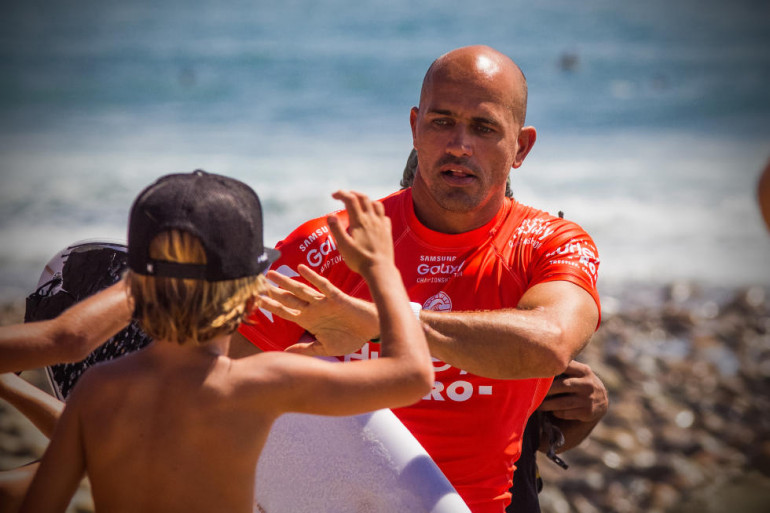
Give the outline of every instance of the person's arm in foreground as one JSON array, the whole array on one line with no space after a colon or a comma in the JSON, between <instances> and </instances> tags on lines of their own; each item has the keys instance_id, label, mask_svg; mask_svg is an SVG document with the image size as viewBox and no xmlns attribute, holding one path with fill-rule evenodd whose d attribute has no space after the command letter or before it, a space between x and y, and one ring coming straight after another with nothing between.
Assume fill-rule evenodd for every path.
<instances>
[{"instance_id":1,"label":"person's arm in foreground","mask_svg":"<svg viewBox=\"0 0 770 513\"><path fill-rule=\"evenodd\" d=\"M64 403L56 398L34 386L13 373L0 374L0 397L12 405L35 425L46 437L51 438L58 420L64 407Z\"/></svg>"},{"instance_id":2,"label":"person's arm in foreground","mask_svg":"<svg viewBox=\"0 0 770 513\"><path fill-rule=\"evenodd\" d=\"M437 312L422 310L420 314L432 355L449 364L480 376L505 379L554 376L560 374L588 342L598 323L598 307L589 293L577 285L564 281L553 281L535 285L524 294L516 308L491 311ZM328 281L304 265L300 265L297 272L318 290L272 271L267 274L282 290L270 294L277 300L263 306L266 310L297 323L315 336L316 341L294 345L287 350L306 354L342 355L359 349L348 344L340 345L338 339L326 335L323 327L345 325L363 342L377 335L377 313L371 304L343 293ZM283 309L276 307L276 302L289 307L296 313L287 318Z\"/></svg>"},{"instance_id":3,"label":"person's arm in foreground","mask_svg":"<svg viewBox=\"0 0 770 513\"><path fill-rule=\"evenodd\" d=\"M0 513L17 513L24 498L27 490L39 466L39 462L35 462L20 467L8 470L0 471Z\"/></svg>"},{"instance_id":4,"label":"person's arm in foreground","mask_svg":"<svg viewBox=\"0 0 770 513\"><path fill-rule=\"evenodd\" d=\"M577 446L585 439L608 411L609 405L607 390L602 382L589 366L573 360L564 373L555 378L546 398L541 405L539 410L552 413L552 422L562 433L564 437L564 444L557 448L555 452L560 453ZM541 436L540 451L548 452L549 446L547 437Z\"/></svg>"},{"instance_id":5,"label":"person's arm in foreground","mask_svg":"<svg viewBox=\"0 0 770 513\"><path fill-rule=\"evenodd\" d=\"M64 512L85 473L85 452L82 443L83 439L79 422L80 392L88 389L89 385L81 383L89 378L86 372L70 396L37 471L28 490L19 512L28 513Z\"/></svg>"},{"instance_id":6,"label":"person's arm in foreground","mask_svg":"<svg viewBox=\"0 0 770 513\"><path fill-rule=\"evenodd\" d=\"M321 360L280 353L264 353L261 358L271 358L288 365L281 374L289 377L292 387L280 387L288 391L288 395L278 394L275 400L282 401L284 410L333 415L347 415L389 407L403 406L414 403L430 391L434 380L433 366L424 335L419 322L413 313L399 272L394 263L390 220L385 214L381 203L371 201L360 193L340 191L332 196L344 202L350 219L348 234L335 217L329 217L329 224L345 263L365 279L378 310L382 344L381 354L378 359L351 363L329 363ZM300 313L270 298L263 298L262 303L268 303L290 319ZM308 288L309 295L302 299L308 302L323 299L323 295Z\"/></svg>"},{"instance_id":7,"label":"person's arm in foreground","mask_svg":"<svg viewBox=\"0 0 770 513\"><path fill-rule=\"evenodd\" d=\"M12 373L0 374L0 397L15 407L23 414L49 439L52 435L57 421L65 404ZM39 464L36 462L25 466L0 472L0 512L16 512L33 478Z\"/></svg>"},{"instance_id":8,"label":"person's arm in foreground","mask_svg":"<svg viewBox=\"0 0 770 513\"><path fill-rule=\"evenodd\" d=\"M0 372L12 372L42 367L53 364L78 361L88 355L91 351L125 327L130 322L131 314L130 303L125 284L123 280L85 299L69 308L54 319L49 320L4 326L0 327Z\"/></svg>"}]
</instances>

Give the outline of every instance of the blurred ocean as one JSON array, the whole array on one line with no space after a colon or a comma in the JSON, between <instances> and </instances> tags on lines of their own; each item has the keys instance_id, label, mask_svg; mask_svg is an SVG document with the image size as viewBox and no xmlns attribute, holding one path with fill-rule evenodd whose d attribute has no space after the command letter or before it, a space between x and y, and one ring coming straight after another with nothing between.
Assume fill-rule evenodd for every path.
<instances>
[{"instance_id":1,"label":"blurred ocean","mask_svg":"<svg viewBox=\"0 0 770 513\"><path fill-rule=\"evenodd\" d=\"M302 221L338 207L328 196L335 188L354 188L379 197L396 189L411 142L407 113L417 101L423 74L435 56L465 44L487 43L516 59L528 77L530 93L528 123L539 128L538 142L522 168L512 174L517 199L552 212L562 210L592 233L601 252L600 285L634 282L656 283L684 280L727 286L770 285L770 234L761 223L754 194L759 171L770 158L770 6L765 0L652 0L644 2L542 0L440 1L203 1L29 0L0 6L0 299L18 299L31 292L46 261L68 243L86 238L124 239L128 210L136 193L161 174L202 169L239 177L260 192L266 210L267 238L271 245Z\"/></svg>"}]
</instances>

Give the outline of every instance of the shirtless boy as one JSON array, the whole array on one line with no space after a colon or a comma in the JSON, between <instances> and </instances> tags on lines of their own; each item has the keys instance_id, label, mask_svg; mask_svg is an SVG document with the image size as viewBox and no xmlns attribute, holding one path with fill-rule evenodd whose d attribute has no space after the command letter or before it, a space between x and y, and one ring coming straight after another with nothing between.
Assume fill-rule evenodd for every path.
<instances>
[{"instance_id":1,"label":"shirtless boy","mask_svg":"<svg viewBox=\"0 0 770 513\"><path fill-rule=\"evenodd\" d=\"M433 370L425 338L413 313L393 257L390 223L381 205L356 192L340 191L332 196L345 204L351 225L346 233L333 215L328 221L346 264L366 280L379 311L383 355L377 360L352 363L333 363L295 354L271 352L236 360L227 357L231 334L269 288L261 273L277 258L277 251L263 247L261 211L256 193L236 179L198 172L165 176L143 191L133 205L129 225L129 282L139 323L155 341L141 351L90 369L75 387L23 505L23 512L63 511L83 475L89 474L96 511L129 512L207 511L251 512L257 460L273 421L286 411L342 416L414 403L431 390Z\"/></svg>"}]
</instances>

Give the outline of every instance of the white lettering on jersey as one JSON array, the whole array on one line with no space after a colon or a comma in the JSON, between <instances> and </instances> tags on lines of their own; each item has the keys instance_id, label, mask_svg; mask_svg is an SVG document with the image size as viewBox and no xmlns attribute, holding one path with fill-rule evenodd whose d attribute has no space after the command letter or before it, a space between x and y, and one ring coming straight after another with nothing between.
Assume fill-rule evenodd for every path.
<instances>
[{"instance_id":1,"label":"white lettering on jersey","mask_svg":"<svg viewBox=\"0 0 770 513\"><path fill-rule=\"evenodd\" d=\"M551 261L552 264L565 264L580 268L585 273L588 275L594 285L595 285L597 277L597 267L599 260L595 252L595 248L586 242L571 240L550 253L546 254L546 258L558 257Z\"/></svg>"},{"instance_id":2,"label":"white lettering on jersey","mask_svg":"<svg viewBox=\"0 0 770 513\"><path fill-rule=\"evenodd\" d=\"M551 220L536 218L538 219L525 219L522 223L516 230L508 243L509 247L513 247L518 242L522 244L531 244L536 248L542 245L544 239L554 232L554 228L550 228Z\"/></svg>"},{"instance_id":3,"label":"white lettering on jersey","mask_svg":"<svg viewBox=\"0 0 770 513\"><path fill-rule=\"evenodd\" d=\"M308 263L311 267L318 267L323 261L324 257L337 249L334 239L329 235L324 241L320 243L319 248L308 251L306 258Z\"/></svg>"},{"instance_id":4,"label":"white lettering on jersey","mask_svg":"<svg viewBox=\"0 0 770 513\"><path fill-rule=\"evenodd\" d=\"M421 255L419 259L422 262L451 262L455 261L457 257L454 255Z\"/></svg>"},{"instance_id":5,"label":"white lettering on jersey","mask_svg":"<svg viewBox=\"0 0 770 513\"><path fill-rule=\"evenodd\" d=\"M458 380L446 385L441 381L435 381L431 392L423 397L422 400L441 401L449 400L455 402L463 402L469 400L475 395L479 396L486 395L491 396L493 393L493 387L490 385L480 385L474 390L473 384L467 381L462 380Z\"/></svg>"},{"instance_id":6,"label":"white lettering on jersey","mask_svg":"<svg viewBox=\"0 0 770 513\"><path fill-rule=\"evenodd\" d=\"M462 269L466 261L462 261L459 265L454 265L443 263L436 265L422 264L418 265L417 270L418 274L422 276L430 274L431 275L449 275L456 276L462 274Z\"/></svg>"},{"instance_id":7,"label":"white lettering on jersey","mask_svg":"<svg viewBox=\"0 0 770 513\"><path fill-rule=\"evenodd\" d=\"M300 251L305 252L310 246L314 242L321 237L329 233L329 229L328 226L323 226L318 228L311 233L300 243L299 247Z\"/></svg>"}]
</instances>

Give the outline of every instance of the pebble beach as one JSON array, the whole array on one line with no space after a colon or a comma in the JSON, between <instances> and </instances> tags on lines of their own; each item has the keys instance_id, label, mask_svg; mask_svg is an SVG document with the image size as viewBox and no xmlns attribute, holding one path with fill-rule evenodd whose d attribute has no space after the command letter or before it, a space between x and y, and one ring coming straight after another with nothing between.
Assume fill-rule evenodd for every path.
<instances>
[{"instance_id":1,"label":"pebble beach","mask_svg":"<svg viewBox=\"0 0 770 513\"><path fill-rule=\"evenodd\" d=\"M609 412L584 443L563 455L571 467L565 471L540 456L538 464L546 484L540 498L543 512L556 513L641 512L716 513L757 513L770 511L770 289L759 287L706 289L690 283L677 283L661 287L627 286L603 296L604 308L602 325L579 359L590 365L606 384L610 399Z\"/></svg>"},{"instance_id":2,"label":"pebble beach","mask_svg":"<svg viewBox=\"0 0 770 513\"><path fill-rule=\"evenodd\" d=\"M610 411L584 443L563 455L570 468L564 471L541 456L538 464L546 485L540 496L543 513L695 513L764 513L770 505L770 343L770 289L763 286L732 288L708 288L685 282L663 286L627 285L603 292L603 324L579 359L591 365L607 386L610 397ZM5 403L0 402L0 469L14 468L40 457L47 441L33 426ZM23 303L7 303L0 307L0 323L6 324L23 320ZM86 480L67 511L83 513L93 511ZM48 386L41 371L27 371L21 375L44 389Z\"/></svg>"}]
</instances>

